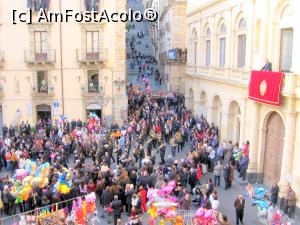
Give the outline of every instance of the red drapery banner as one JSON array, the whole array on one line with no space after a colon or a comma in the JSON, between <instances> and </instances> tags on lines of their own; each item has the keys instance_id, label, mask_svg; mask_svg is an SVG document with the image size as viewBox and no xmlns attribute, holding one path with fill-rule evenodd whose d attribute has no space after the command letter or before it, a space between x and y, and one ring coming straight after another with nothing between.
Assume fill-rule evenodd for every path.
<instances>
[{"instance_id":1,"label":"red drapery banner","mask_svg":"<svg viewBox=\"0 0 300 225\"><path fill-rule=\"evenodd\" d=\"M284 74L284 73L280 72L262 71L252 71L251 74L249 85L249 99L268 104L278 106L280 105L280 99L282 82Z\"/></svg>"}]
</instances>

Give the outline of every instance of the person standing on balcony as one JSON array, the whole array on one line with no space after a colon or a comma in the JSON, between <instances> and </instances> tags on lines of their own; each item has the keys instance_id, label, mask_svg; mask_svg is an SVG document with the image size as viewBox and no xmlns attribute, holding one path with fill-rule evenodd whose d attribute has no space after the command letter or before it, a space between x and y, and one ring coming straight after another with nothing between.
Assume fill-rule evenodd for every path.
<instances>
[{"instance_id":1,"label":"person standing on balcony","mask_svg":"<svg viewBox=\"0 0 300 225\"><path fill-rule=\"evenodd\" d=\"M272 71L272 63L268 61L270 60L267 58L266 57L265 64L262 68L261 71Z\"/></svg>"}]
</instances>

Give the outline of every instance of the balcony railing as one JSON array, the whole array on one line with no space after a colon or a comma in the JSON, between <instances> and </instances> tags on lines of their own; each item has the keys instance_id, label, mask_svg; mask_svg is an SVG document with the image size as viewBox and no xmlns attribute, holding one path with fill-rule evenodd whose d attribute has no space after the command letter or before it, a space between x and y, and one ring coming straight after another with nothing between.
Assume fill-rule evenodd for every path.
<instances>
[{"instance_id":1,"label":"balcony railing","mask_svg":"<svg viewBox=\"0 0 300 225\"><path fill-rule=\"evenodd\" d=\"M91 87L87 85L83 85L81 88L81 93L82 97L103 97L104 93L103 90L103 86L99 86L94 88L91 88Z\"/></svg>"},{"instance_id":2,"label":"balcony railing","mask_svg":"<svg viewBox=\"0 0 300 225\"><path fill-rule=\"evenodd\" d=\"M45 98L54 97L55 93L54 88L52 85L36 85L32 86L31 96L34 97L41 98Z\"/></svg>"},{"instance_id":3,"label":"balcony railing","mask_svg":"<svg viewBox=\"0 0 300 225\"><path fill-rule=\"evenodd\" d=\"M4 62L4 53L1 49L0 51L0 64L1 66Z\"/></svg>"},{"instance_id":4,"label":"balcony railing","mask_svg":"<svg viewBox=\"0 0 300 225\"><path fill-rule=\"evenodd\" d=\"M98 52L88 52L85 50L81 50L77 49L77 61L80 63L102 63L106 61L107 59L107 49L104 49Z\"/></svg>"},{"instance_id":5,"label":"balcony railing","mask_svg":"<svg viewBox=\"0 0 300 225\"><path fill-rule=\"evenodd\" d=\"M31 64L50 64L55 63L56 59L56 51L53 49L46 49L48 50L44 50L41 52L37 52L34 50L25 50L25 62Z\"/></svg>"},{"instance_id":6,"label":"balcony railing","mask_svg":"<svg viewBox=\"0 0 300 225\"><path fill-rule=\"evenodd\" d=\"M176 63L186 63L187 59L187 50L185 49L181 49L177 48L175 49L169 50L164 52L160 54L160 60L165 61L163 62Z\"/></svg>"},{"instance_id":7,"label":"balcony railing","mask_svg":"<svg viewBox=\"0 0 300 225\"><path fill-rule=\"evenodd\" d=\"M27 0L27 7L35 12L37 12L41 9L43 9L47 11L49 10L49 6L50 0Z\"/></svg>"}]
</instances>

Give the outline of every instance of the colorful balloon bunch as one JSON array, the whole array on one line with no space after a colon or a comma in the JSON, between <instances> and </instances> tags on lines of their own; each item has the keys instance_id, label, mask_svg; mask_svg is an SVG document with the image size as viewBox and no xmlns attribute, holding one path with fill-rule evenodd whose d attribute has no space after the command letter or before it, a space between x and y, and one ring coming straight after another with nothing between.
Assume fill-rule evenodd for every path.
<instances>
[{"instance_id":1,"label":"colorful balloon bunch","mask_svg":"<svg viewBox=\"0 0 300 225\"><path fill-rule=\"evenodd\" d=\"M166 185L165 185L160 189L149 189L147 193L148 203L147 203L149 207L147 213L149 214L152 219L149 219L149 224L152 224L157 217L160 216L161 220L160 219L160 224L164 224L166 219L169 222L174 222L175 219L177 215L176 208L178 204L177 202L177 198L173 197L170 195L174 190L176 187L176 183L175 181L171 181Z\"/></svg>"},{"instance_id":2,"label":"colorful balloon bunch","mask_svg":"<svg viewBox=\"0 0 300 225\"><path fill-rule=\"evenodd\" d=\"M86 225L87 223L87 216L92 213L95 213L96 210L95 203L96 198L95 193L92 193L86 196L84 202L80 197L76 200L73 201L72 212L75 216L75 220L76 224L81 225Z\"/></svg>"},{"instance_id":3,"label":"colorful balloon bunch","mask_svg":"<svg viewBox=\"0 0 300 225\"><path fill-rule=\"evenodd\" d=\"M258 208L259 212L259 216L265 216L267 213L267 211L271 204L270 203L269 199L265 197L267 193L267 191L265 188L261 187L253 187L252 185L248 184L246 188L248 195L252 200L253 205L256 205Z\"/></svg>"},{"instance_id":4,"label":"colorful balloon bunch","mask_svg":"<svg viewBox=\"0 0 300 225\"><path fill-rule=\"evenodd\" d=\"M41 188L45 187L49 182L48 177L50 173L50 164L47 162L37 166L35 162L34 162L29 159L27 159L25 163L25 169L17 169L11 181L15 184L14 185L12 189L12 193L15 197L16 198L15 202L16 204L21 203L28 200L30 193L34 187L35 188L39 187Z\"/></svg>"},{"instance_id":5,"label":"colorful balloon bunch","mask_svg":"<svg viewBox=\"0 0 300 225\"><path fill-rule=\"evenodd\" d=\"M218 224L215 214L215 211L212 209L199 208L196 212L194 217L193 222L196 225L214 225Z\"/></svg>"},{"instance_id":6,"label":"colorful balloon bunch","mask_svg":"<svg viewBox=\"0 0 300 225\"><path fill-rule=\"evenodd\" d=\"M64 168L64 172L60 174L57 182L53 187L52 192L53 190L53 193L59 192L57 193L68 194L70 192L72 184L71 174L69 170L66 168Z\"/></svg>"},{"instance_id":7,"label":"colorful balloon bunch","mask_svg":"<svg viewBox=\"0 0 300 225\"><path fill-rule=\"evenodd\" d=\"M291 225L291 224L290 222L286 222L283 220L283 216L282 214L277 212L276 214L275 212L275 214L272 220L271 219L271 224L269 225Z\"/></svg>"}]
</instances>

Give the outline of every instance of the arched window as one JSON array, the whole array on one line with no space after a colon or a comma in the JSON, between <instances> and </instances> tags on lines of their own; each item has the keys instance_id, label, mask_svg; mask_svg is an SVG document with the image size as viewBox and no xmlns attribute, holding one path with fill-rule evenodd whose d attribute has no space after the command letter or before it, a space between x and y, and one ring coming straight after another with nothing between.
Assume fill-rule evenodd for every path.
<instances>
[{"instance_id":1,"label":"arched window","mask_svg":"<svg viewBox=\"0 0 300 225\"><path fill-rule=\"evenodd\" d=\"M209 28L207 28L206 33L205 45L206 47L206 57L205 64L206 66L210 66L211 50L211 32Z\"/></svg>"},{"instance_id":2,"label":"arched window","mask_svg":"<svg viewBox=\"0 0 300 225\"><path fill-rule=\"evenodd\" d=\"M238 68L242 68L245 66L246 48L246 32L247 24L245 19L243 18L241 18L238 23L237 41L237 64Z\"/></svg>"},{"instance_id":3,"label":"arched window","mask_svg":"<svg viewBox=\"0 0 300 225\"><path fill-rule=\"evenodd\" d=\"M239 22L239 28L242 29L247 27L247 24L245 19L243 18L241 18Z\"/></svg>"},{"instance_id":4,"label":"arched window","mask_svg":"<svg viewBox=\"0 0 300 225\"><path fill-rule=\"evenodd\" d=\"M197 37L197 32L195 28L194 28L192 32L191 47L193 54L193 59L192 57L193 62L192 60L194 66L196 66L197 62L197 50L198 46Z\"/></svg>"},{"instance_id":5,"label":"arched window","mask_svg":"<svg viewBox=\"0 0 300 225\"><path fill-rule=\"evenodd\" d=\"M280 16L280 24L283 24L283 25L280 31L280 47L281 45L280 54L280 71L287 72L291 72L293 51L293 27L284 24L288 24L289 24L289 20L292 20L293 11L292 6L288 4L282 10Z\"/></svg>"},{"instance_id":6,"label":"arched window","mask_svg":"<svg viewBox=\"0 0 300 225\"><path fill-rule=\"evenodd\" d=\"M226 45L226 31L227 33L226 27L224 23L222 23L220 27L219 34L219 65L220 67L224 67L225 65L225 61Z\"/></svg>"}]
</instances>

